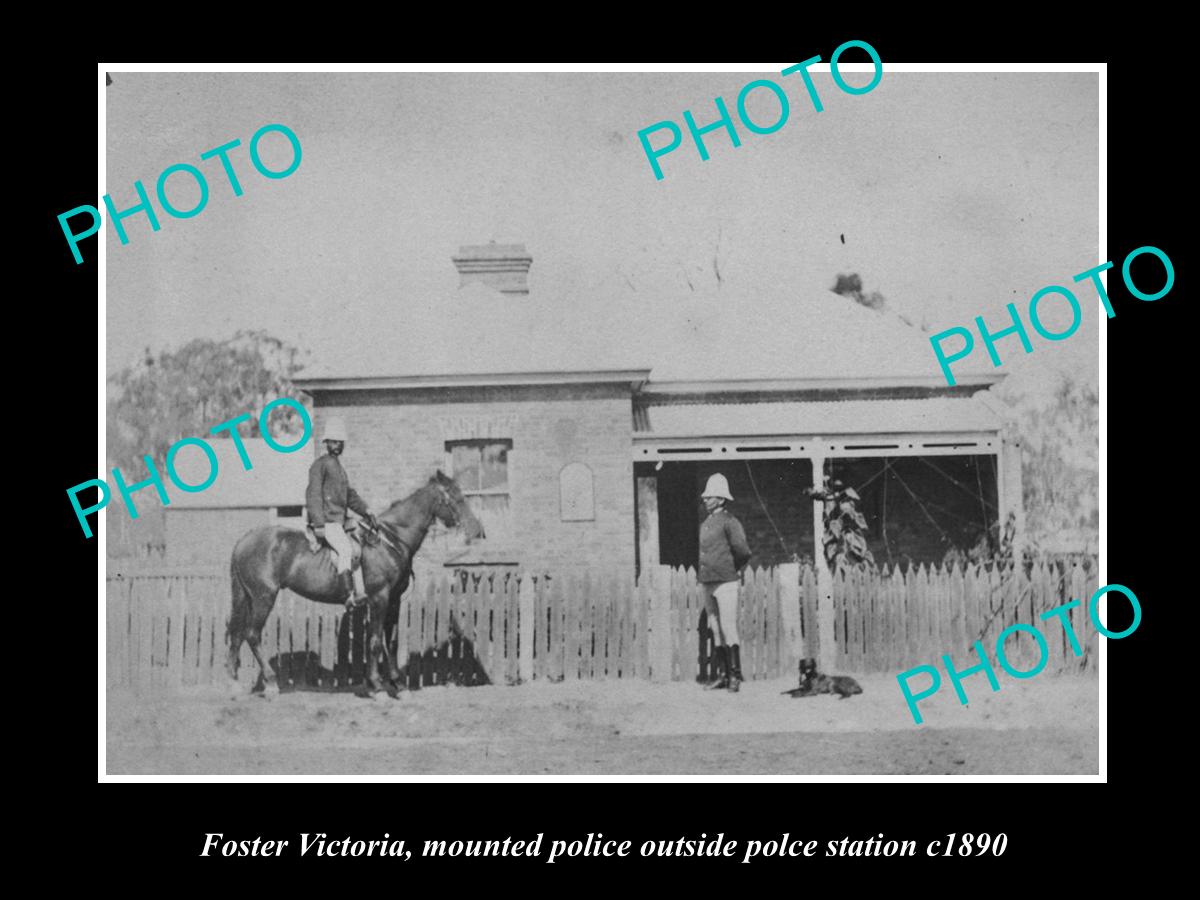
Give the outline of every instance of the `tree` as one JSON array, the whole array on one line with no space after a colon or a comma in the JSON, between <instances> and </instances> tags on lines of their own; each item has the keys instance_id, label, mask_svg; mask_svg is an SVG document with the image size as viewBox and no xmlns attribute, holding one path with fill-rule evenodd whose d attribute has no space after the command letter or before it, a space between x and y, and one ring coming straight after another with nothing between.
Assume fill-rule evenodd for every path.
<instances>
[{"instance_id":1,"label":"tree","mask_svg":"<svg viewBox=\"0 0 1200 900\"><path fill-rule=\"evenodd\" d=\"M1099 397L1096 385L1064 373L1050 393L1027 391L1015 378L995 390L1013 408L1012 422L1008 427L1020 439L1022 446L1022 481L1027 539L1034 543L1055 546L1075 543L1080 546L1095 545L1099 528Z\"/></svg>"},{"instance_id":2,"label":"tree","mask_svg":"<svg viewBox=\"0 0 1200 900\"><path fill-rule=\"evenodd\" d=\"M184 437L209 437L210 428L240 414L250 412L250 420L237 426L241 437L259 437L258 413L271 401L285 396L304 402L308 399L292 385L292 377L301 369L300 351L263 331L239 331L227 340L194 339L175 351L152 356L148 349L144 360L113 375L108 403L108 454L113 465L134 473L144 470L143 455L148 455L161 464L171 444ZM294 409L282 407L273 410L267 427L273 437L297 437L303 433L303 421Z\"/></svg>"},{"instance_id":3,"label":"tree","mask_svg":"<svg viewBox=\"0 0 1200 900\"><path fill-rule=\"evenodd\" d=\"M1055 533L1097 534L1099 526L1098 492L1099 474L1099 395L1093 387L1068 376L1059 384L1049 408L1034 414L1026 427L1023 484L1028 530L1035 536L1048 536Z\"/></svg>"}]
</instances>

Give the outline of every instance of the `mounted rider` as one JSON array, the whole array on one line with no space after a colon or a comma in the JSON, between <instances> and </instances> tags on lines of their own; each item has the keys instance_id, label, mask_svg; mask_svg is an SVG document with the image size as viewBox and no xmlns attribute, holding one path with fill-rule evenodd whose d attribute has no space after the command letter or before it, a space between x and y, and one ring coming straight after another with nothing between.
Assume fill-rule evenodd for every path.
<instances>
[{"instance_id":1,"label":"mounted rider","mask_svg":"<svg viewBox=\"0 0 1200 900\"><path fill-rule=\"evenodd\" d=\"M309 523L315 534L333 550L341 589L347 592L346 609L350 610L367 600L362 568L352 570L352 545L345 528L347 508L362 516L374 529L378 525L366 504L350 485L348 477L339 460L346 442L346 429L343 421L337 417L331 417L326 424L323 437L326 453L315 460L310 469L306 500Z\"/></svg>"}]
</instances>

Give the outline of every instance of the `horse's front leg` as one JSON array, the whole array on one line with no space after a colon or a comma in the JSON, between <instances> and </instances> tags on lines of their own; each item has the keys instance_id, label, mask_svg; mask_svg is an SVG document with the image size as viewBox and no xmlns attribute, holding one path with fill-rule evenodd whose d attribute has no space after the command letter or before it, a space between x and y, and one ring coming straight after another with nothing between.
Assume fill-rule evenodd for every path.
<instances>
[{"instance_id":1,"label":"horse's front leg","mask_svg":"<svg viewBox=\"0 0 1200 900\"><path fill-rule=\"evenodd\" d=\"M384 623L384 653L388 668L388 679L398 691L402 678L402 674L398 665L398 658L403 649L397 644L395 654L391 649L391 639L393 634L399 635L398 625L400 600L394 590L389 600Z\"/></svg>"},{"instance_id":2,"label":"horse's front leg","mask_svg":"<svg viewBox=\"0 0 1200 900\"><path fill-rule=\"evenodd\" d=\"M390 658L384 638L384 629L387 607L387 591L382 591L371 595L369 599L370 630L369 637L369 659L366 678L369 691L375 693L381 690L380 663L382 658L387 661L391 670ZM394 691L389 682L389 694Z\"/></svg>"}]
</instances>

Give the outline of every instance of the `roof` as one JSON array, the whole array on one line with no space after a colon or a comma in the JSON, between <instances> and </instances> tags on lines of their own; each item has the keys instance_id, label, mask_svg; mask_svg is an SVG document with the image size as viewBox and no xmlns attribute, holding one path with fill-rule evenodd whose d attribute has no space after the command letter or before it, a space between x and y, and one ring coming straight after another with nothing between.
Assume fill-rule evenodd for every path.
<instances>
[{"instance_id":1,"label":"roof","mask_svg":"<svg viewBox=\"0 0 1200 900\"><path fill-rule=\"evenodd\" d=\"M376 318L366 310L346 323L332 317L309 366L296 381L303 388L405 386L403 380L437 376L461 383L485 376L609 372L617 379L627 372L650 370L650 383L751 380L873 383L941 387L946 386L928 335L888 309L874 310L825 289L806 290L766 280L760 285L665 293L609 284L578 296L504 295L480 283L468 283L442 299L400 297L389 319ZM959 383L991 384L1003 377L980 356L954 366ZM394 385L379 379L400 379Z\"/></svg>"},{"instance_id":2,"label":"roof","mask_svg":"<svg viewBox=\"0 0 1200 900\"><path fill-rule=\"evenodd\" d=\"M969 397L890 400L869 400L662 405L649 407L636 421L636 437L692 437L926 433L956 433L1000 430L1003 422L984 402Z\"/></svg>"},{"instance_id":3,"label":"roof","mask_svg":"<svg viewBox=\"0 0 1200 900\"><path fill-rule=\"evenodd\" d=\"M173 486L169 492L171 503L165 509L234 508L263 508L304 504L309 469L314 458L313 441L293 453L282 453L271 449L262 438L241 438L242 443L253 468L246 472L238 455L234 441L230 439L214 439L209 441L218 458L217 477L209 487L196 493L186 493ZM190 484L201 484L210 472L206 457L199 448L188 447L181 450L175 460L175 468L180 480Z\"/></svg>"}]
</instances>

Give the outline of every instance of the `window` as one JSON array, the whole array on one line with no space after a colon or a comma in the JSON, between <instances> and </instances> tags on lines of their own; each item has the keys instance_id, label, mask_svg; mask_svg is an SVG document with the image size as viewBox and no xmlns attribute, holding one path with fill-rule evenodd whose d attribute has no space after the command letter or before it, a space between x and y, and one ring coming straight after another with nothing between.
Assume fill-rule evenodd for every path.
<instances>
[{"instance_id":1,"label":"window","mask_svg":"<svg viewBox=\"0 0 1200 900\"><path fill-rule=\"evenodd\" d=\"M305 508L301 506L280 506L273 508L271 518L272 524L280 525L285 527L302 529L306 527Z\"/></svg>"},{"instance_id":2,"label":"window","mask_svg":"<svg viewBox=\"0 0 1200 900\"><path fill-rule=\"evenodd\" d=\"M509 522L509 506L510 500L508 458L512 440L476 439L477 440L446 441L445 448L450 458L449 466L453 476L476 516L482 523L489 539L506 538L510 535Z\"/></svg>"}]
</instances>

